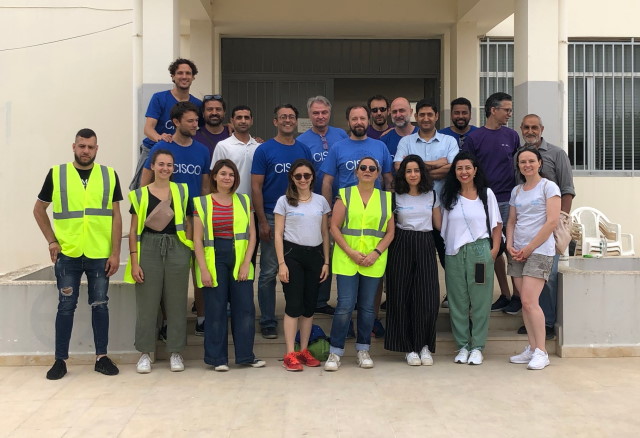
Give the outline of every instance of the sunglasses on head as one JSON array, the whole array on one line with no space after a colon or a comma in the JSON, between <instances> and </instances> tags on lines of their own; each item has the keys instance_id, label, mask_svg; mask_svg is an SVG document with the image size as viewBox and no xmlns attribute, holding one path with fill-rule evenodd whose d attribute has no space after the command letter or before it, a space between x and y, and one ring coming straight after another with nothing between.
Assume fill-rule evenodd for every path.
<instances>
[{"instance_id":1,"label":"sunglasses on head","mask_svg":"<svg viewBox=\"0 0 640 438\"><path fill-rule=\"evenodd\" d=\"M305 180L309 180L312 178L312 174L310 173L300 173L298 174L294 174L293 177L295 180L300 181L303 177Z\"/></svg>"},{"instance_id":2,"label":"sunglasses on head","mask_svg":"<svg viewBox=\"0 0 640 438\"><path fill-rule=\"evenodd\" d=\"M215 95L205 95L203 98L203 103L207 102L212 100L221 101L223 100L222 95L218 94L213 94Z\"/></svg>"},{"instance_id":3,"label":"sunglasses on head","mask_svg":"<svg viewBox=\"0 0 640 438\"><path fill-rule=\"evenodd\" d=\"M374 172L378 170L377 166L372 165L366 166L368 165L360 165L359 168L362 171L366 171L368 168L369 172Z\"/></svg>"},{"instance_id":4,"label":"sunglasses on head","mask_svg":"<svg viewBox=\"0 0 640 438\"><path fill-rule=\"evenodd\" d=\"M375 113L381 112L379 113L385 112L387 111L387 107L374 107L376 108L371 108L370 112Z\"/></svg>"}]
</instances>

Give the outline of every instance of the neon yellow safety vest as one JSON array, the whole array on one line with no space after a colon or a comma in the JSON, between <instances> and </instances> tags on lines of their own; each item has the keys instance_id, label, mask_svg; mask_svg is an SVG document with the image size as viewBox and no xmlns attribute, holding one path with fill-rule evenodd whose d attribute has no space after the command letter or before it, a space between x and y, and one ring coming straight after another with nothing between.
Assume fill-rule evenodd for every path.
<instances>
[{"instance_id":1,"label":"neon yellow safety vest","mask_svg":"<svg viewBox=\"0 0 640 438\"><path fill-rule=\"evenodd\" d=\"M245 257L249 243L250 207L248 194L233 194L233 226L235 257L235 263L233 271L233 277L237 280L240 267ZM215 265L214 234L213 227L213 201L211 195L206 195L194 198L194 206L198 214L198 218L203 224L204 231L203 236L203 243L205 259L208 270L212 278L213 288L218 286ZM197 286L203 287L200 268L196 261L195 267ZM248 278L250 280L254 279L254 268L251 263Z\"/></svg>"},{"instance_id":2,"label":"neon yellow safety vest","mask_svg":"<svg viewBox=\"0 0 640 438\"><path fill-rule=\"evenodd\" d=\"M373 192L366 207L364 205L357 186L339 189L340 197L344 203L346 208L344 221L342 225L341 232L347 244L353 249L365 254L370 254L386 234L387 224L392 215L391 206L391 193L382 191L374 188ZM385 250L372 266L366 267L357 265L339 246L335 244L332 261L332 271L336 274L352 276L357 273L369 277L383 277L386 267L388 251Z\"/></svg>"},{"instance_id":3,"label":"neon yellow safety vest","mask_svg":"<svg viewBox=\"0 0 640 438\"><path fill-rule=\"evenodd\" d=\"M53 192L52 196L53 210L53 220L56 238L60 244L62 253L69 257L81 257L84 253L85 257L97 259L107 258L111 255L112 245L112 221L113 217L112 202L116 179L114 170L110 167L94 164L85 188L72 162L52 167Z\"/></svg>"},{"instance_id":4,"label":"neon yellow safety vest","mask_svg":"<svg viewBox=\"0 0 640 438\"><path fill-rule=\"evenodd\" d=\"M177 184L170 181L170 188L174 213L174 221L176 229L176 235L183 244L193 250L193 242L187 238L185 220L188 197L188 186L184 183ZM129 193L129 199L136 213L137 217L136 239L137 241L137 260L140 261L141 253L141 238L147 216L149 193L148 186L145 186ZM124 281L128 283L135 283L131 273L131 255L130 253L124 276Z\"/></svg>"}]
</instances>

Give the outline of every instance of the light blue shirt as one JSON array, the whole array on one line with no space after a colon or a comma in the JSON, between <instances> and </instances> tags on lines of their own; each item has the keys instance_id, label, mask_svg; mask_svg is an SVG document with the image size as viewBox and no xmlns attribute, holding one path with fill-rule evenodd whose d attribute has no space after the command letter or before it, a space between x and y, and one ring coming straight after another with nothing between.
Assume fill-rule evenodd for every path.
<instances>
[{"instance_id":1,"label":"light blue shirt","mask_svg":"<svg viewBox=\"0 0 640 438\"><path fill-rule=\"evenodd\" d=\"M414 154L420 156L423 161L435 161L441 158L445 157L450 164L459 152L459 148L456 140L451 136L436 132L436 134L428 141L423 140L419 135L419 131L415 133L404 137L399 142L397 151L394 158L394 162L400 162L408 155ZM440 198L444 181L445 180L434 180L434 189Z\"/></svg>"}]
</instances>

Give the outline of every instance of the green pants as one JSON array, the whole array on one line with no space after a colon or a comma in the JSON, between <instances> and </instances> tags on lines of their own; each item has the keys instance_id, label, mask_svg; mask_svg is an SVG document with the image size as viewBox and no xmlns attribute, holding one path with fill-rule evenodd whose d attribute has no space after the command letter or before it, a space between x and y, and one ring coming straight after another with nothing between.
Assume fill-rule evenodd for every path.
<instances>
[{"instance_id":1,"label":"green pants","mask_svg":"<svg viewBox=\"0 0 640 438\"><path fill-rule=\"evenodd\" d=\"M460 248L456 255L447 255L445 265L445 277L452 330L458 348L476 349L483 349L485 345L488 331L494 280L494 262L491 256L488 238L469 243ZM484 264L484 283L476 283L475 279L476 269L476 264Z\"/></svg>"},{"instance_id":2,"label":"green pants","mask_svg":"<svg viewBox=\"0 0 640 438\"><path fill-rule=\"evenodd\" d=\"M154 352L156 344L156 325L160 302L162 298L167 318L167 340L166 349L170 352L181 352L186 344L186 326L187 300L191 253L190 249L178 240L177 235L151 233L145 232L142 236L140 252L140 265L143 271L144 282L135 284L136 298L136 310L137 316L135 338L135 348L141 352Z\"/></svg>"}]
</instances>

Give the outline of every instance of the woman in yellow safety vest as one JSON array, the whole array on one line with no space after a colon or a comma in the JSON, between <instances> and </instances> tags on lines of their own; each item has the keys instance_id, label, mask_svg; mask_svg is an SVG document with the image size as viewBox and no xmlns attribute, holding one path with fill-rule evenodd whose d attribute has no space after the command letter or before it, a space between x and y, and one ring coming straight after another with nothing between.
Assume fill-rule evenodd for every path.
<instances>
[{"instance_id":1,"label":"woman in yellow safety vest","mask_svg":"<svg viewBox=\"0 0 640 438\"><path fill-rule=\"evenodd\" d=\"M159 149L151 156L151 169L154 173L154 182L129 193L131 204L131 223L129 237L130 256L125 275L125 281L136 284L136 322L135 347L142 353L137 365L137 373L149 373L151 369L150 351L155 351L156 337L156 321L161 298L163 301L168 324L166 349L171 353L170 362L171 371L184 371L183 359L180 353L186 345L186 310L188 290L188 279L193 245L191 240L191 205L186 184L177 184L170 181L174 168L174 157L170 151Z\"/></svg>"},{"instance_id":2,"label":"woman in yellow safety vest","mask_svg":"<svg viewBox=\"0 0 640 438\"><path fill-rule=\"evenodd\" d=\"M265 362L256 358L253 352L255 329L255 310L253 298L254 268L250 261L256 244L255 231L249 198L246 194L235 194L236 190L240 183L240 177L236 166L230 159L216 161L210 173L212 194L194 198L195 215L194 226L194 243L196 262L196 276L197 286L202 287L205 301L204 344L204 362L213 366L215 371L228 371L228 326L227 303L230 303L231 315L231 327L235 351L235 364L247 365L255 368L264 366Z\"/></svg>"},{"instance_id":3,"label":"woman in yellow safety vest","mask_svg":"<svg viewBox=\"0 0 640 438\"><path fill-rule=\"evenodd\" d=\"M379 163L373 157L363 157L356 169L357 185L340 189L339 197L334 206L330 230L336 244L333 255L333 271L337 276L338 300L333 319L330 340L330 355L325 364L325 371L336 371L339 367L352 314L357 302L357 336L356 345L358 365L362 368L373 368L373 362L369 354L371 333L375 318L374 303L378 285L385 271L387 258L387 249L394 236L394 223L391 207L391 194L375 188L374 184L380 173Z\"/></svg>"}]
</instances>

